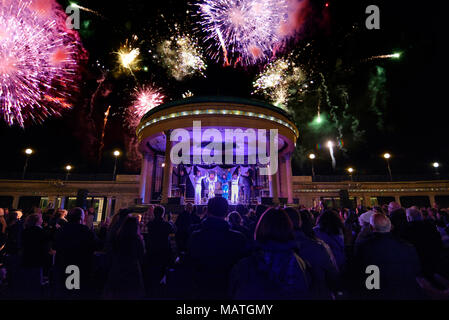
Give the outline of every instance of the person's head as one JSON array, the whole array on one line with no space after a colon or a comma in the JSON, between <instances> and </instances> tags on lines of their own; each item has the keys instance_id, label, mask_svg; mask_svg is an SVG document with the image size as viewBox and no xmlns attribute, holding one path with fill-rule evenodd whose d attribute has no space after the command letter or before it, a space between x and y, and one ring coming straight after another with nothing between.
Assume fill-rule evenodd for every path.
<instances>
[{"instance_id":1,"label":"person's head","mask_svg":"<svg viewBox=\"0 0 449 320\"><path fill-rule=\"evenodd\" d=\"M21 211L17 210L11 210L8 215L6 219L7 224L10 225L17 223L17 222L19 218L19 212L21 217L22 216Z\"/></svg>"},{"instance_id":2,"label":"person's head","mask_svg":"<svg viewBox=\"0 0 449 320\"><path fill-rule=\"evenodd\" d=\"M82 224L85 218L84 210L82 208L78 207L77 207L70 210L67 216L67 219L69 223Z\"/></svg>"},{"instance_id":3,"label":"person's head","mask_svg":"<svg viewBox=\"0 0 449 320\"><path fill-rule=\"evenodd\" d=\"M370 225L373 232L382 233L386 233L390 232L391 228L391 223L389 218L383 214L379 213L374 213L370 218Z\"/></svg>"},{"instance_id":4,"label":"person's head","mask_svg":"<svg viewBox=\"0 0 449 320\"><path fill-rule=\"evenodd\" d=\"M118 231L118 235L119 239L131 239L136 237L140 237L139 221L138 220L137 216L130 214L125 218L125 219Z\"/></svg>"},{"instance_id":5,"label":"person's head","mask_svg":"<svg viewBox=\"0 0 449 320\"><path fill-rule=\"evenodd\" d=\"M191 204L190 202L186 204L185 207L185 211L189 212L187 213L192 213L193 211L193 207L194 209L192 202Z\"/></svg>"},{"instance_id":6,"label":"person's head","mask_svg":"<svg viewBox=\"0 0 449 320\"><path fill-rule=\"evenodd\" d=\"M375 212L371 210L368 211L360 215L358 219L359 219L359 225L362 227L366 227L368 226L370 222L370 218Z\"/></svg>"},{"instance_id":7,"label":"person's head","mask_svg":"<svg viewBox=\"0 0 449 320\"><path fill-rule=\"evenodd\" d=\"M201 173L198 169L196 172L197 177L201 176Z\"/></svg>"},{"instance_id":8,"label":"person's head","mask_svg":"<svg viewBox=\"0 0 449 320\"><path fill-rule=\"evenodd\" d=\"M236 172L234 172L232 177L234 178L232 179L237 179L238 175Z\"/></svg>"},{"instance_id":9,"label":"person's head","mask_svg":"<svg viewBox=\"0 0 449 320\"><path fill-rule=\"evenodd\" d=\"M155 205L154 211L154 215L155 219L162 219L163 216L165 212L165 208L162 206L158 206L160 205L156 206Z\"/></svg>"},{"instance_id":10,"label":"person's head","mask_svg":"<svg viewBox=\"0 0 449 320\"><path fill-rule=\"evenodd\" d=\"M211 216L219 218L224 218L228 213L228 202L225 198L221 197L216 197L209 199L207 207L207 212L209 216Z\"/></svg>"},{"instance_id":11,"label":"person's head","mask_svg":"<svg viewBox=\"0 0 449 320\"><path fill-rule=\"evenodd\" d=\"M89 207L91 208L88 208L87 213L90 215L94 215L95 213L95 209L93 207Z\"/></svg>"},{"instance_id":12,"label":"person's head","mask_svg":"<svg viewBox=\"0 0 449 320\"><path fill-rule=\"evenodd\" d=\"M261 217L256 226L255 233L255 240L263 243L269 241L280 242L284 243L289 241L294 240L293 225L284 209L271 208L264 212Z\"/></svg>"},{"instance_id":13,"label":"person's head","mask_svg":"<svg viewBox=\"0 0 449 320\"><path fill-rule=\"evenodd\" d=\"M233 226L237 226L241 225L241 223L242 219L240 215L237 211L233 211L229 213L227 217L228 222Z\"/></svg>"},{"instance_id":14,"label":"person's head","mask_svg":"<svg viewBox=\"0 0 449 320\"><path fill-rule=\"evenodd\" d=\"M41 226L43 221L42 220L42 215L38 214L31 214L30 216L29 214L25 220L24 225L25 229L28 228L36 226Z\"/></svg>"},{"instance_id":15,"label":"person's head","mask_svg":"<svg viewBox=\"0 0 449 320\"><path fill-rule=\"evenodd\" d=\"M301 210L299 213L301 222L301 226L300 229L304 234L310 238L315 239L316 239L316 236L314 230L313 231L314 225L314 220L313 216L311 212L307 210Z\"/></svg>"},{"instance_id":16,"label":"person's head","mask_svg":"<svg viewBox=\"0 0 449 320\"><path fill-rule=\"evenodd\" d=\"M301 218L298 211L294 208L290 207L288 207L284 209L291 221L293 225L294 230L300 230L301 226Z\"/></svg>"},{"instance_id":17,"label":"person's head","mask_svg":"<svg viewBox=\"0 0 449 320\"><path fill-rule=\"evenodd\" d=\"M337 235L341 233L343 231L344 227L342 222L337 212L333 210L328 209L323 212L318 218L317 223L319 226L320 230L321 230L326 233L332 235Z\"/></svg>"},{"instance_id":18,"label":"person's head","mask_svg":"<svg viewBox=\"0 0 449 320\"><path fill-rule=\"evenodd\" d=\"M215 173L214 172L210 172L209 174L209 178L212 179L214 179L215 175Z\"/></svg>"},{"instance_id":19,"label":"person's head","mask_svg":"<svg viewBox=\"0 0 449 320\"><path fill-rule=\"evenodd\" d=\"M377 213L384 214L384 212L382 208L383 207L377 206L376 205L373 209L374 212Z\"/></svg>"},{"instance_id":20,"label":"person's head","mask_svg":"<svg viewBox=\"0 0 449 320\"><path fill-rule=\"evenodd\" d=\"M399 208L395 210L390 212L390 219L392 227L394 233L399 232L404 228L407 223L406 211L402 208Z\"/></svg>"},{"instance_id":21,"label":"person's head","mask_svg":"<svg viewBox=\"0 0 449 320\"><path fill-rule=\"evenodd\" d=\"M56 214L56 218L62 219L66 219L68 212L67 210L63 209L58 209L57 213Z\"/></svg>"},{"instance_id":22,"label":"person's head","mask_svg":"<svg viewBox=\"0 0 449 320\"><path fill-rule=\"evenodd\" d=\"M415 207L411 207L407 209L406 208L406 212L407 220L410 222L414 221L418 221L422 220L422 214L420 210Z\"/></svg>"},{"instance_id":23,"label":"person's head","mask_svg":"<svg viewBox=\"0 0 449 320\"><path fill-rule=\"evenodd\" d=\"M400 208L401 208L400 204L396 202L393 201L388 204L388 212L390 213Z\"/></svg>"}]
</instances>

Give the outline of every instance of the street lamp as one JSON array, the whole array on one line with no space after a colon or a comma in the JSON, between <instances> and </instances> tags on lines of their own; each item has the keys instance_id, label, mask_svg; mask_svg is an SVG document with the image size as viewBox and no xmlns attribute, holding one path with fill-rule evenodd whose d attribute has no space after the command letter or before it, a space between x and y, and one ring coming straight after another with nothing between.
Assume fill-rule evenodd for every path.
<instances>
[{"instance_id":1,"label":"street lamp","mask_svg":"<svg viewBox=\"0 0 449 320\"><path fill-rule=\"evenodd\" d=\"M113 174L113 178L114 180L116 179L117 165L118 158L121 154L122 153L118 150L115 150L113 153L113 154L115 158Z\"/></svg>"},{"instance_id":2,"label":"street lamp","mask_svg":"<svg viewBox=\"0 0 449 320\"><path fill-rule=\"evenodd\" d=\"M315 175L314 164L314 160L316 157L316 155L312 153L310 154L308 155L310 156L308 156L311 161L312 177L316 176Z\"/></svg>"},{"instance_id":3,"label":"street lamp","mask_svg":"<svg viewBox=\"0 0 449 320\"><path fill-rule=\"evenodd\" d=\"M438 175L439 175L439 171L438 169L440 166L441 165L437 162L433 162L432 165L433 166L435 170L435 174Z\"/></svg>"},{"instance_id":4,"label":"street lamp","mask_svg":"<svg viewBox=\"0 0 449 320\"><path fill-rule=\"evenodd\" d=\"M390 157L391 159L391 154L387 153L384 153L383 156L386 161L387 165L388 173L389 173L390 181L392 181L392 175L390 166L389 161Z\"/></svg>"},{"instance_id":5,"label":"street lamp","mask_svg":"<svg viewBox=\"0 0 449 320\"><path fill-rule=\"evenodd\" d=\"M350 166L347 170L350 176L351 181L353 181L353 173L355 170L355 169L351 167Z\"/></svg>"},{"instance_id":6,"label":"street lamp","mask_svg":"<svg viewBox=\"0 0 449 320\"><path fill-rule=\"evenodd\" d=\"M23 170L22 176L22 180L25 179L26 170L28 165L29 158L33 153L34 151L30 148L26 148L28 149L25 149L26 158Z\"/></svg>"},{"instance_id":7,"label":"street lamp","mask_svg":"<svg viewBox=\"0 0 449 320\"><path fill-rule=\"evenodd\" d=\"M67 181L70 174L70 172L73 168L71 165L67 165L65 168L67 172L66 175L65 180Z\"/></svg>"}]
</instances>

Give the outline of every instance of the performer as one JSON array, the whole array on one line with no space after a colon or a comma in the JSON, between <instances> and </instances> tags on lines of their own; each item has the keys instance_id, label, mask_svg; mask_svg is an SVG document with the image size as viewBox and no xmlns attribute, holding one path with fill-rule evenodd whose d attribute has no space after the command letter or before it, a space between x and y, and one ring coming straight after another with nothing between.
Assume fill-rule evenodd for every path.
<instances>
[{"instance_id":1,"label":"performer","mask_svg":"<svg viewBox=\"0 0 449 320\"><path fill-rule=\"evenodd\" d=\"M185 194L186 190L187 178L190 174L192 170L193 167L191 167L189 172L187 172L187 171L183 164L181 163L178 168L178 172L177 174L174 170L173 173L178 177L180 192L180 196L184 198L185 198L186 195Z\"/></svg>"},{"instance_id":2,"label":"performer","mask_svg":"<svg viewBox=\"0 0 449 320\"><path fill-rule=\"evenodd\" d=\"M218 180L216 174L213 172L212 171L206 179L207 183L208 181L208 199L215 197L215 185Z\"/></svg>"},{"instance_id":3,"label":"performer","mask_svg":"<svg viewBox=\"0 0 449 320\"><path fill-rule=\"evenodd\" d=\"M231 179L231 175L229 171L228 174L223 174L220 180L222 191L222 197L226 199L228 199L229 195L229 182Z\"/></svg>"},{"instance_id":4,"label":"performer","mask_svg":"<svg viewBox=\"0 0 449 320\"><path fill-rule=\"evenodd\" d=\"M205 177L206 179L206 174L202 176L201 173L201 172L197 167L196 175L193 177L195 189L195 195L194 204L196 205L200 205L201 203L202 182L202 181Z\"/></svg>"},{"instance_id":5,"label":"performer","mask_svg":"<svg viewBox=\"0 0 449 320\"><path fill-rule=\"evenodd\" d=\"M244 203L246 204L250 204L251 196L251 188L253 184L250 170L248 170L245 174L241 175L242 185L243 185L244 197Z\"/></svg>"},{"instance_id":6,"label":"performer","mask_svg":"<svg viewBox=\"0 0 449 320\"><path fill-rule=\"evenodd\" d=\"M238 202L239 186L239 176L236 171L235 173L234 171L231 182L231 203L235 204Z\"/></svg>"}]
</instances>

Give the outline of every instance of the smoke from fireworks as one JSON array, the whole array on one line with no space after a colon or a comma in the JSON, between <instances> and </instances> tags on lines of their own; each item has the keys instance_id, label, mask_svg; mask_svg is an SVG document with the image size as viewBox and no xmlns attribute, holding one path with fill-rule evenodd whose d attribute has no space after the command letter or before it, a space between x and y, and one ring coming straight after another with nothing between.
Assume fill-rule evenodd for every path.
<instances>
[{"instance_id":1,"label":"smoke from fireworks","mask_svg":"<svg viewBox=\"0 0 449 320\"><path fill-rule=\"evenodd\" d=\"M54 0L21 0L17 1L3 0L0 7L0 112L9 125L18 124L23 127L28 119L39 123L50 115L60 115L60 110L72 107L68 100L71 90L75 88L74 80L77 69L77 60L82 49L76 32L66 28L66 15Z\"/></svg>"},{"instance_id":2,"label":"smoke from fireworks","mask_svg":"<svg viewBox=\"0 0 449 320\"><path fill-rule=\"evenodd\" d=\"M229 63L230 54L235 57L241 57L241 61L245 64L254 64L263 61L272 56L283 40L291 36L296 26L292 21L296 16L299 5L303 1L291 0L204 0L198 4L197 16L200 16L202 29L207 33L206 40L211 42L210 51L213 58L218 59L220 50L223 52L225 63Z\"/></svg>"},{"instance_id":3,"label":"smoke from fireworks","mask_svg":"<svg viewBox=\"0 0 449 320\"><path fill-rule=\"evenodd\" d=\"M157 48L157 52L160 57L162 63L172 77L179 81L183 80L186 77L198 74L204 76L204 72L207 67L196 40L188 35L181 35L172 36L169 40L163 41Z\"/></svg>"},{"instance_id":4,"label":"smoke from fireworks","mask_svg":"<svg viewBox=\"0 0 449 320\"><path fill-rule=\"evenodd\" d=\"M286 109L290 93L290 88L299 86L299 83L304 80L304 75L300 68L293 63L290 59L280 58L267 65L262 73L258 75L253 85L255 89L253 93L261 93L275 105L282 108Z\"/></svg>"},{"instance_id":5,"label":"smoke from fireworks","mask_svg":"<svg viewBox=\"0 0 449 320\"><path fill-rule=\"evenodd\" d=\"M127 109L127 120L130 128L135 129L138 125L142 117L149 111L155 107L159 105L164 101L165 97L160 91L159 89L148 86L143 87L135 90L132 106Z\"/></svg>"}]
</instances>

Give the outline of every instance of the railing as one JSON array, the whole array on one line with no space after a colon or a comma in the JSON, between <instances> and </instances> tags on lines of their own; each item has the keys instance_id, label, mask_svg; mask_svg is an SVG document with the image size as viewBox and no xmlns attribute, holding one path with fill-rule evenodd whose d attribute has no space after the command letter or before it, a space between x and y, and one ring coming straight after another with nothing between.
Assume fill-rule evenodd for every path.
<instances>
[{"instance_id":1,"label":"railing","mask_svg":"<svg viewBox=\"0 0 449 320\"><path fill-rule=\"evenodd\" d=\"M352 178L348 175L315 175L312 179L313 182L341 182L345 181L364 182L387 182L394 181L392 182L411 181L424 181L445 180L449 180L449 176L445 175L429 174L423 175L393 175L391 180L389 175L353 175Z\"/></svg>"},{"instance_id":2,"label":"railing","mask_svg":"<svg viewBox=\"0 0 449 320\"><path fill-rule=\"evenodd\" d=\"M115 181L113 174L80 174L72 173L68 175L65 173L35 173L29 172L31 173L26 173L24 180L56 180L79 181ZM0 179L11 180L22 180L22 173L10 172L2 172L0 175Z\"/></svg>"}]
</instances>

